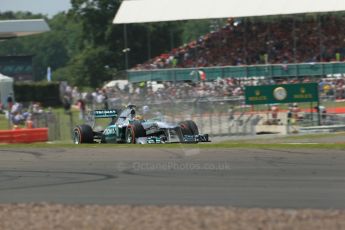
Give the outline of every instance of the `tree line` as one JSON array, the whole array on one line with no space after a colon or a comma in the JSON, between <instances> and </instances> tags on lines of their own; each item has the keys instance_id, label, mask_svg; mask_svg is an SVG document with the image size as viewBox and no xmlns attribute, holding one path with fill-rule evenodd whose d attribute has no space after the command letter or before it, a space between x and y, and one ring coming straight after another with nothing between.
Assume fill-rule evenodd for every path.
<instances>
[{"instance_id":1,"label":"tree line","mask_svg":"<svg viewBox=\"0 0 345 230\"><path fill-rule=\"evenodd\" d=\"M132 67L162 53L168 52L173 48L188 42L209 31L212 21L190 21L137 24L126 25L127 35L127 47L124 43L124 25L115 25L111 23L121 3L121 0L71 0L72 8L67 12L61 12L49 18L45 15L26 12L0 12L0 20L45 18L52 31L42 34L7 40L0 43L0 55L25 55L30 54L34 55L33 62L33 76L36 81L45 80L47 67L51 67L53 81L67 81L71 84L80 86L99 87L103 82L121 77L121 72L126 69L124 48L131 48L128 54L128 68Z\"/></svg>"}]
</instances>

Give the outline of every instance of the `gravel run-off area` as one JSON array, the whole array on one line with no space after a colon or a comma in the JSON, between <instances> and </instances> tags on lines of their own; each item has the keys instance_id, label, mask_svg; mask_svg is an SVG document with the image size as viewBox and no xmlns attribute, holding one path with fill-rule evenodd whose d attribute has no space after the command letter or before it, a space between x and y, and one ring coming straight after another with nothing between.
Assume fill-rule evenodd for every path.
<instances>
[{"instance_id":1,"label":"gravel run-off area","mask_svg":"<svg viewBox=\"0 0 345 230\"><path fill-rule=\"evenodd\" d=\"M250 209L225 207L201 206L132 206L124 205L110 206L88 205L66 205L41 203L39 204L6 204L0 205L0 229L25 229L27 230L34 229L124 229L128 230L135 229L147 230L164 229L184 229L188 230L201 229L247 229L245 230L258 229L272 230L281 229L345 229L345 210L319 210L305 209L301 210L279 209L258 209L254 208Z\"/></svg>"}]
</instances>

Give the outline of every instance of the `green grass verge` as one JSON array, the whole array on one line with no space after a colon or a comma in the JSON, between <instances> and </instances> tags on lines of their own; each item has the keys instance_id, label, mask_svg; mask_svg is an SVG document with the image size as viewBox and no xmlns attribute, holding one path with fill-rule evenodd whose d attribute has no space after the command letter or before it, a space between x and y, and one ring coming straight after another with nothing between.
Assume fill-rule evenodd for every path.
<instances>
[{"instance_id":1,"label":"green grass verge","mask_svg":"<svg viewBox=\"0 0 345 230\"><path fill-rule=\"evenodd\" d=\"M0 130L5 130L9 128L9 122L7 118L6 120L5 114L0 114Z\"/></svg>"},{"instance_id":2,"label":"green grass verge","mask_svg":"<svg viewBox=\"0 0 345 230\"><path fill-rule=\"evenodd\" d=\"M279 139L293 140L310 139L315 139L317 142L317 139L325 138L338 137L344 137L344 142L345 140L345 132L336 132L338 133L333 133L309 134L296 135L292 136L288 136L280 138Z\"/></svg>"}]
</instances>

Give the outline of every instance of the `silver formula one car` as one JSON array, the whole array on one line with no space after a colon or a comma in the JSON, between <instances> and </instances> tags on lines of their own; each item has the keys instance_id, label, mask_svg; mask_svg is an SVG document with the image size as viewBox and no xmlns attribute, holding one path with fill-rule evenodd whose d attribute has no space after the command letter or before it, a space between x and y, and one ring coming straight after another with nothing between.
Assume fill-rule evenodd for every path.
<instances>
[{"instance_id":1,"label":"silver formula one car","mask_svg":"<svg viewBox=\"0 0 345 230\"><path fill-rule=\"evenodd\" d=\"M162 119L154 118L145 120L138 116L136 114L135 106L131 105L126 108L118 115L116 110L99 110L93 111L92 117L97 118L111 118L111 121L105 129L96 131L91 125L84 124L76 126L73 130L73 140L75 144L100 142L98 143L134 143L143 144L166 143L188 143L209 142L209 138L208 134L200 134L197 126L194 121L190 120L182 121L178 123L173 123L167 122Z\"/></svg>"}]
</instances>

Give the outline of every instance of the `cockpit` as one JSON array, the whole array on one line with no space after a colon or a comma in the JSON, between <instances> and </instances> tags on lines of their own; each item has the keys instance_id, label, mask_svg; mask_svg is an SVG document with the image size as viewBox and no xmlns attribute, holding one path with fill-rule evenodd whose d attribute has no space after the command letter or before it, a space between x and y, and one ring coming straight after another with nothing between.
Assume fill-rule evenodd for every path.
<instances>
[{"instance_id":1,"label":"cockpit","mask_svg":"<svg viewBox=\"0 0 345 230\"><path fill-rule=\"evenodd\" d=\"M129 106L121 112L116 122L116 124L120 125L121 124L125 122L126 122L127 119L132 120L134 120L136 116L135 106Z\"/></svg>"}]
</instances>

